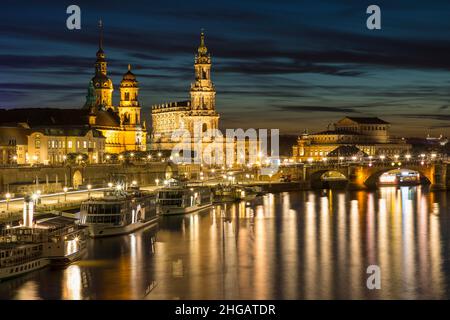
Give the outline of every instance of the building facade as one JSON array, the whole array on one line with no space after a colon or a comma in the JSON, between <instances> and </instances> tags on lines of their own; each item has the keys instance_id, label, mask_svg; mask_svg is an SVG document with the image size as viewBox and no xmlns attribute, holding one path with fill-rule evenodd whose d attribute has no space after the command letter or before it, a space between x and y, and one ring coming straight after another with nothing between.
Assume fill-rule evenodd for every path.
<instances>
[{"instance_id":1,"label":"building facade","mask_svg":"<svg viewBox=\"0 0 450 320\"><path fill-rule=\"evenodd\" d=\"M93 129L87 129L83 130L77 129L53 128L46 128L48 129L33 130L27 135L28 141L28 147L26 159L26 164L37 164L54 165L66 163L68 161L81 162L81 160L93 164L103 162L105 150L105 140L100 131ZM76 157L82 157L79 159Z\"/></svg>"},{"instance_id":2,"label":"building facade","mask_svg":"<svg viewBox=\"0 0 450 320\"><path fill-rule=\"evenodd\" d=\"M369 118L345 117L334 124L334 130L328 130L312 134L304 133L297 139L297 144L293 146L293 158L298 161L319 160L331 157L347 157L347 153L339 155L339 150L345 150L341 146L354 146L360 151L368 156L384 156L388 158L408 153L411 149L411 145L407 144L405 140L391 137L389 133L390 124L387 122L378 118Z\"/></svg>"}]
</instances>

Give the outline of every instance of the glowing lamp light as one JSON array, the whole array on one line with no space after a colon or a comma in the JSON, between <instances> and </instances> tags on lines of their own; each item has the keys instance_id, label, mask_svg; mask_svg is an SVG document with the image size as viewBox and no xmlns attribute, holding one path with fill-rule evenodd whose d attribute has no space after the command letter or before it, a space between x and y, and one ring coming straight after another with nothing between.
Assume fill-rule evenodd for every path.
<instances>
[{"instance_id":1,"label":"glowing lamp light","mask_svg":"<svg viewBox=\"0 0 450 320\"><path fill-rule=\"evenodd\" d=\"M408 154L404 157L408 160L412 159L411 158L411 155L409 154Z\"/></svg>"},{"instance_id":2,"label":"glowing lamp light","mask_svg":"<svg viewBox=\"0 0 450 320\"><path fill-rule=\"evenodd\" d=\"M108 185L109 188L112 188L113 184L112 182L109 182Z\"/></svg>"},{"instance_id":3,"label":"glowing lamp light","mask_svg":"<svg viewBox=\"0 0 450 320\"><path fill-rule=\"evenodd\" d=\"M64 187L63 190L65 193L69 190L68 189L67 187Z\"/></svg>"},{"instance_id":4,"label":"glowing lamp light","mask_svg":"<svg viewBox=\"0 0 450 320\"><path fill-rule=\"evenodd\" d=\"M89 185L88 183L87 188L89 191L92 187L92 185L90 184Z\"/></svg>"},{"instance_id":5,"label":"glowing lamp light","mask_svg":"<svg viewBox=\"0 0 450 320\"><path fill-rule=\"evenodd\" d=\"M383 160L386 158L385 155L380 155L380 159Z\"/></svg>"}]
</instances>

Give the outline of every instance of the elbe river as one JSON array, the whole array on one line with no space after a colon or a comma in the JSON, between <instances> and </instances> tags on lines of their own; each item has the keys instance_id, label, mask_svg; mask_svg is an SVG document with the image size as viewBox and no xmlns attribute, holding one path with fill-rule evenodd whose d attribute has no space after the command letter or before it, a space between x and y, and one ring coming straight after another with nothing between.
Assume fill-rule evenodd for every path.
<instances>
[{"instance_id":1,"label":"elbe river","mask_svg":"<svg viewBox=\"0 0 450 320\"><path fill-rule=\"evenodd\" d=\"M129 235L90 240L85 258L67 267L43 269L25 276L0 283L0 298L5 299L450 299L450 192L429 192L426 187L385 187L372 192L329 191L325 194L318 191L305 191L268 194L249 202L217 205L210 209L196 214L163 218L156 225ZM381 289L369 290L366 283L369 276L366 269L373 264L380 267Z\"/></svg>"}]
</instances>

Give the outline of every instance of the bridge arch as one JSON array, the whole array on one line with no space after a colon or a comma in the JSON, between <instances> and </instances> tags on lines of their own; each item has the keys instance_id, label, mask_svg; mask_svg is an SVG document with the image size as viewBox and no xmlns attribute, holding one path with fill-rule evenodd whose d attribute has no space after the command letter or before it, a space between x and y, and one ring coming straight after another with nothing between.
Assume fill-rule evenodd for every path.
<instances>
[{"instance_id":1,"label":"bridge arch","mask_svg":"<svg viewBox=\"0 0 450 320\"><path fill-rule=\"evenodd\" d=\"M80 170L75 170L72 177L72 185L74 189L78 189L79 186L83 183L83 179L82 174Z\"/></svg>"},{"instance_id":2,"label":"bridge arch","mask_svg":"<svg viewBox=\"0 0 450 320\"><path fill-rule=\"evenodd\" d=\"M342 188L346 186L348 182L348 179L346 175L340 171L331 169L325 169L312 172L310 176L311 187L315 189L323 189Z\"/></svg>"},{"instance_id":3,"label":"bridge arch","mask_svg":"<svg viewBox=\"0 0 450 320\"><path fill-rule=\"evenodd\" d=\"M405 171L409 171L416 172L420 174L420 184L431 184L433 179L432 175L427 168L422 169L415 167L393 167L391 168L384 168L377 170L369 175L367 179L365 180L364 184L368 187L375 187L379 185L380 179L383 175L392 172L404 170Z\"/></svg>"}]
</instances>

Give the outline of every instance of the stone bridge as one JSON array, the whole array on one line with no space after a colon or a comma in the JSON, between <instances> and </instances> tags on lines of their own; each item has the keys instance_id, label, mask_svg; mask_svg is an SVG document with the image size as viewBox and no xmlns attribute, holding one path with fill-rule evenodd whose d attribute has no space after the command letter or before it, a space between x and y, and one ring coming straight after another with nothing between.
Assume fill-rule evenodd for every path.
<instances>
[{"instance_id":1,"label":"stone bridge","mask_svg":"<svg viewBox=\"0 0 450 320\"><path fill-rule=\"evenodd\" d=\"M396 164L393 166L391 162L365 163L364 164L352 163L341 164L335 163L307 164L303 164L284 166L280 169L286 174L291 174L297 181L297 179L314 187L320 185L323 175L327 173L336 173L340 174L347 179L349 189L359 189L374 188L380 177L383 173L396 169L407 169L419 172L421 176L422 182L430 184L433 190L444 190L450 187L450 164L441 162L427 163L421 164L421 162L409 161L400 165Z\"/></svg>"}]
</instances>

